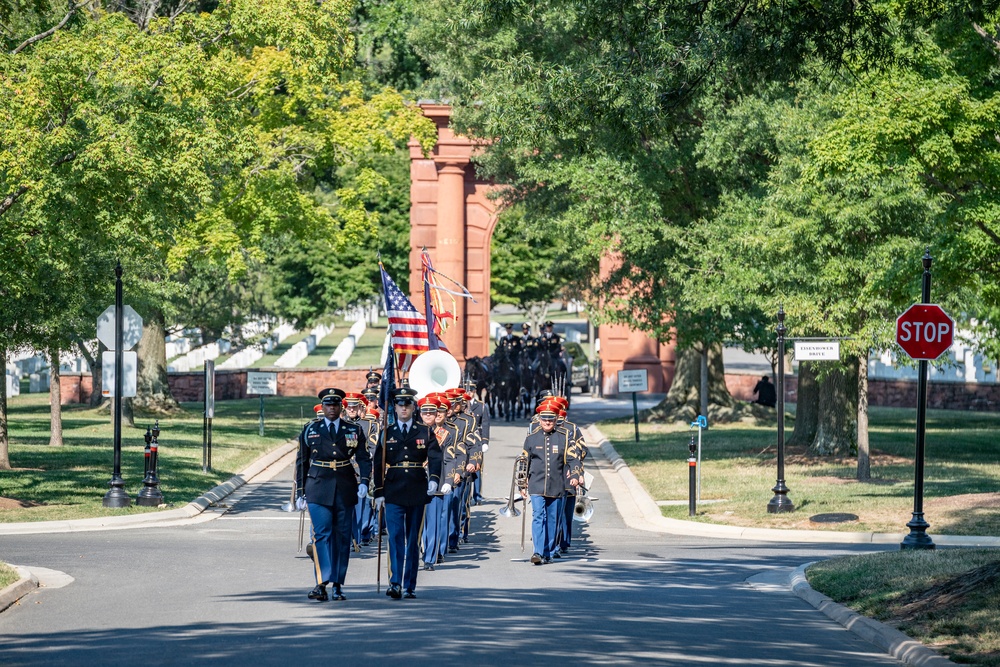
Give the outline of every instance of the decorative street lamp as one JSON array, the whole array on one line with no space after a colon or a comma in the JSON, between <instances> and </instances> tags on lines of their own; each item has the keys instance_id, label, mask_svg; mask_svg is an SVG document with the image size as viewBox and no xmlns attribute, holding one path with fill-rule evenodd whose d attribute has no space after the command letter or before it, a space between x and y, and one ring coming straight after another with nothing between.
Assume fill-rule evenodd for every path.
<instances>
[{"instance_id":1,"label":"decorative street lamp","mask_svg":"<svg viewBox=\"0 0 1000 667\"><path fill-rule=\"evenodd\" d=\"M766 506L769 513L779 513L790 512L794 510L794 505L787 495L788 491L784 477L784 377L785 337L787 330L784 324L785 313L781 305L777 315L778 325L776 329L778 346L777 377L777 477L776 485L771 489L775 494Z\"/></svg>"}]
</instances>

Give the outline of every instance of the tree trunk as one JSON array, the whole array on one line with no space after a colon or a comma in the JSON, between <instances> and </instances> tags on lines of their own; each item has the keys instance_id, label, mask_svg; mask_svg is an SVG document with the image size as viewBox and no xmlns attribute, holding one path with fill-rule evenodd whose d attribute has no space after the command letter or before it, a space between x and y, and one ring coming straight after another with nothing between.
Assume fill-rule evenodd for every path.
<instances>
[{"instance_id":1,"label":"tree trunk","mask_svg":"<svg viewBox=\"0 0 1000 667\"><path fill-rule=\"evenodd\" d=\"M50 446L63 446L63 434L61 408L60 361L60 352L58 348L53 347L49 349L50 377Z\"/></svg>"},{"instance_id":2,"label":"tree trunk","mask_svg":"<svg viewBox=\"0 0 1000 667\"><path fill-rule=\"evenodd\" d=\"M829 370L820 374L819 385L819 417L816 435L809 448L810 455L819 456L849 456L856 445L857 425L857 404L858 370L856 358L845 364L832 365Z\"/></svg>"},{"instance_id":3,"label":"tree trunk","mask_svg":"<svg viewBox=\"0 0 1000 667\"><path fill-rule=\"evenodd\" d=\"M793 434L786 442L787 446L807 447L813 442L818 428L819 410L819 393L815 370L813 362L803 362L799 365L796 409Z\"/></svg>"},{"instance_id":4,"label":"tree trunk","mask_svg":"<svg viewBox=\"0 0 1000 667\"><path fill-rule=\"evenodd\" d=\"M168 382L166 362L164 315L158 310L153 312L145 319L143 334L137 348L138 362L137 395L131 402L134 409L156 415L175 414L181 410L178 402L172 397Z\"/></svg>"},{"instance_id":5,"label":"tree trunk","mask_svg":"<svg viewBox=\"0 0 1000 667\"><path fill-rule=\"evenodd\" d=\"M8 430L7 415L7 396L6 373L6 356L7 350L5 346L0 346L0 361L4 362L5 376L4 382L0 388L0 470L10 470Z\"/></svg>"},{"instance_id":6,"label":"tree trunk","mask_svg":"<svg viewBox=\"0 0 1000 667\"><path fill-rule=\"evenodd\" d=\"M691 422L701 413L701 375L702 353L694 348L678 352L675 374L667 395L661 403L650 410L645 416L645 420L653 422L686 421ZM708 379L708 392L709 406L707 410L709 421L728 422L740 419L743 415L741 408L733 398L726 385L721 345L712 345L709 350Z\"/></svg>"},{"instance_id":7,"label":"tree trunk","mask_svg":"<svg viewBox=\"0 0 1000 667\"><path fill-rule=\"evenodd\" d=\"M102 393L102 366L103 352L107 350L106 346L102 342L98 341L98 348L95 356L92 356L89 351L83 343L77 344L79 350L89 365L92 379L92 389L88 401L89 407L94 408L100 407L104 400Z\"/></svg>"},{"instance_id":8,"label":"tree trunk","mask_svg":"<svg viewBox=\"0 0 1000 667\"><path fill-rule=\"evenodd\" d=\"M858 394L857 417L857 451L858 455L857 470L857 480L863 482L867 482L871 480L870 471L869 413L868 406L868 366L866 353L863 358L858 359Z\"/></svg>"}]
</instances>

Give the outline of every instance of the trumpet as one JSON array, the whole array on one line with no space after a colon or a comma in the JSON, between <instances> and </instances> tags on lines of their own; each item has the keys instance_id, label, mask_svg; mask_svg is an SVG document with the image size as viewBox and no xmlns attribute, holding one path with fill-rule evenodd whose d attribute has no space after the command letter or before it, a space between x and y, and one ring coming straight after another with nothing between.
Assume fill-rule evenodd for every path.
<instances>
[{"instance_id":1,"label":"trumpet","mask_svg":"<svg viewBox=\"0 0 1000 667\"><path fill-rule=\"evenodd\" d=\"M591 518L594 512L594 508L592 500L588 497L586 488L581 484L576 487L576 493L574 509L574 520L581 522L586 522Z\"/></svg>"}]
</instances>

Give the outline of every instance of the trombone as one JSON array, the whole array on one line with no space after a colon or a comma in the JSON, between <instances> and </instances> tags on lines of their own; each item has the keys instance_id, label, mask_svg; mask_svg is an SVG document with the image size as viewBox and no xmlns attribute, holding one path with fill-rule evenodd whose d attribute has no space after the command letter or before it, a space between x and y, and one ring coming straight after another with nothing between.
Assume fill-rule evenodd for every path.
<instances>
[{"instance_id":1,"label":"trombone","mask_svg":"<svg viewBox=\"0 0 1000 667\"><path fill-rule=\"evenodd\" d=\"M528 459L526 455L521 455L516 458L514 462L512 478L508 501L507 505L498 510L499 514L507 518L516 517L520 515L522 519L521 534L521 550L524 551L525 543L526 517L526 507L519 511L515 506L515 502L518 500L515 496L515 490L526 494L528 483Z\"/></svg>"}]
</instances>

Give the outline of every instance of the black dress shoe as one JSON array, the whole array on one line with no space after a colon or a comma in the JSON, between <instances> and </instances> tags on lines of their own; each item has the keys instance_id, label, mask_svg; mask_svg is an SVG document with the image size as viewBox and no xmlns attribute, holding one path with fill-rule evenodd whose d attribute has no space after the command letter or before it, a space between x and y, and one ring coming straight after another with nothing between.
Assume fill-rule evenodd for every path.
<instances>
[{"instance_id":1,"label":"black dress shoe","mask_svg":"<svg viewBox=\"0 0 1000 667\"><path fill-rule=\"evenodd\" d=\"M441 564L445 562L445 558L443 555L439 555L436 560L435 564Z\"/></svg>"},{"instance_id":2,"label":"black dress shoe","mask_svg":"<svg viewBox=\"0 0 1000 667\"><path fill-rule=\"evenodd\" d=\"M424 566L424 570L427 571L434 571L434 565L427 562Z\"/></svg>"},{"instance_id":3,"label":"black dress shoe","mask_svg":"<svg viewBox=\"0 0 1000 667\"><path fill-rule=\"evenodd\" d=\"M332 599L338 601L342 601L347 599L342 592L340 584L336 585L332 594Z\"/></svg>"},{"instance_id":4,"label":"black dress shoe","mask_svg":"<svg viewBox=\"0 0 1000 667\"><path fill-rule=\"evenodd\" d=\"M326 587L322 585L317 585L313 590L309 592L307 597L314 600L321 601L326 601L329 599L327 594Z\"/></svg>"},{"instance_id":5,"label":"black dress shoe","mask_svg":"<svg viewBox=\"0 0 1000 667\"><path fill-rule=\"evenodd\" d=\"M552 561L551 557L546 557L542 560L546 564L550 564Z\"/></svg>"},{"instance_id":6,"label":"black dress shoe","mask_svg":"<svg viewBox=\"0 0 1000 667\"><path fill-rule=\"evenodd\" d=\"M393 599L398 600L402 598L402 590L400 585L396 584L397 585L391 585L387 591L387 596Z\"/></svg>"},{"instance_id":7,"label":"black dress shoe","mask_svg":"<svg viewBox=\"0 0 1000 667\"><path fill-rule=\"evenodd\" d=\"M561 558L561 552L559 551L554 551L552 555L553 558Z\"/></svg>"},{"instance_id":8,"label":"black dress shoe","mask_svg":"<svg viewBox=\"0 0 1000 667\"><path fill-rule=\"evenodd\" d=\"M458 548L457 546L455 547L449 547L448 549L448 553L456 553L458 552Z\"/></svg>"},{"instance_id":9,"label":"black dress shoe","mask_svg":"<svg viewBox=\"0 0 1000 667\"><path fill-rule=\"evenodd\" d=\"M415 593L411 590L407 590L403 596L404 599L415 599L416 597Z\"/></svg>"},{"instance_id":10,"label":"black dress shoe","mask_svg":"<svg viewBox=\"0 0 1000 667\"><path fill-rule=\"evenodd\" d=\"M537 553L533 553L530 558L530 562L535 565L542 565L542 559L541 555Z\"/></svg>"}]
</instances>

